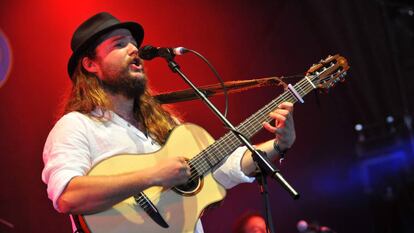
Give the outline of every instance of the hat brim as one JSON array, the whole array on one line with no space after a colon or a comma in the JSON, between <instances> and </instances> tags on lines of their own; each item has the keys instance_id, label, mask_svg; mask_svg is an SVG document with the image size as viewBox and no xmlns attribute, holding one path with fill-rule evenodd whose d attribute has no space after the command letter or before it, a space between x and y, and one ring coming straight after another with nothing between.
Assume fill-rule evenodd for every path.
<instances>
[{"instance_id":1,"label":"hat brim","mask_svg":"<svg viewBox=\"0 0 414 233\"><path fill-rule=\"evenodd\" d=\"M68 73L71 79L76 68L79 59L85 52L90 46L92 46L97 39L108 32L109 32L116 29L123 28L128 29L131 33L137 44L138 49L141 45L144 37L144 31L141 25L137 23L133 22L125 22L117 24L116 24L102 30L96 33L82 44L76 51L74 51L69 60L67 70L68 68Z\"/></svg>"}]
</instances>

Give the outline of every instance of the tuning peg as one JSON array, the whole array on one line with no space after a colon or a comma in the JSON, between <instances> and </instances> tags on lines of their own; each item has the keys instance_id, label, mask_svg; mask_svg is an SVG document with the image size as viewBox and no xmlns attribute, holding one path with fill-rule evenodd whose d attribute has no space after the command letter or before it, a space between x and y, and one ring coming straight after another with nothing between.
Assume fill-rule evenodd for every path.
<instances>
[{"instance_id":1,"label":"tuning peg","mask_svg":"<svg viewBox=\"0 0 414 233\"><path fill-rule=\"evenodd\" d=\"M332 57L333 56L329 55L323 60L325 61L331 59Z\"/></svg>"},{"instance_id":2,"label":"tuning peg","mask_svg":"<svg viewBox=\"0 0 414 233\"><path fill-rule=\"evenodd\" d=\"M339 77L340 81L343 82L345 81L346 72L343 72Z\"/></svg>"}]
</instances>

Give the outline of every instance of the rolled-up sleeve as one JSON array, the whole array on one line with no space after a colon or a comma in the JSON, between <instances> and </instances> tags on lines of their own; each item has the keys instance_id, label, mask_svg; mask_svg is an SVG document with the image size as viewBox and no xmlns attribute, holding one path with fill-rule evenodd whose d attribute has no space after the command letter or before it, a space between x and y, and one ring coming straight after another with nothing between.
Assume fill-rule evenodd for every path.
<instances>
[{"instance_id":1,"label":"rolled-up sleeve","mask_svg":"<svg viewBox=\"0 0 414 233\"><path fill-rule=\"evenodd\" d=\"M58 206L57 201L71 179L77 176L84 176L91 167L91 162L89 156L90 152L86 135L86 128L81 119L79 118L78 113L70 113L59 120L49 134L44 147L43 154L44 168L42 172L42 179L47 185L47 189L48 197L52 200L54 207L57 211L60 211Z\"/></svg>"},{"instance_id":2,"label":"rolled-up sleeve","mask_svg":"<svg viewBox=\"0 0 414 233\"><path fill-rule=\"evenodd\" d=\"M241 160L247 148L245 147L239 147L228 157L226 161L222 164L214 171L213 175L217 181L223 185L227 190L241 183L250 183L254 181L254 177L249 177L245 175L241 169Z\"/></svg>"}]
</instances>

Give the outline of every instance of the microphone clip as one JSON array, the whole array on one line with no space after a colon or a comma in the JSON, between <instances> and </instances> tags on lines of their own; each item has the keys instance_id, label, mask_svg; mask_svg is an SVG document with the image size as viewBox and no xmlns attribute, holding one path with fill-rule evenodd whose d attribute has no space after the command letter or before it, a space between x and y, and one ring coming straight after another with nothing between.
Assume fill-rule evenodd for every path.
<instances>
[{"instance_id":1,"label":"microphone clip","mask_svg":"<svg viewBox=\"0 0 414 233\"><path fill-rule=\"evenodd\" d=\"M175 55L173 49L169 48L159 48L158 51L158 56L163 58L167 60L168 61L172 61L174 59Z\"/></svg>"}]
</instances>

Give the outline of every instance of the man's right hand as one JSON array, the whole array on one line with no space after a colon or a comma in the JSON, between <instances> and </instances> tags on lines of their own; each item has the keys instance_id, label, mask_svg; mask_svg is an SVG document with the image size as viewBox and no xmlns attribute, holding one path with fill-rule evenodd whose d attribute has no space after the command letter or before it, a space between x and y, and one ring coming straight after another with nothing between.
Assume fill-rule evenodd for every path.
<instances>
[{"instance_id":1,"label":"man's right hand","mask_svg":"<svg viewBox=\"0 0 414 233\"><path fill-rule=\"evenodd\" d=\"M190 167L187 162L186 158L182 157L175 157L169 158L164 160L160 163L155 166L153 170L154 172L154 182L153 180L155 186L161 186L165 188L170 188L177 185L183 184L187 182L191 175Z\"/></svg>"},{"instance_id":2,"label":"man's right hand","mask_svg":"<svg viewBox=\"0 0 414 233\"><path fill-rule=\"evenodd\" d=\"M154 166L140 171L117 175L109 176L79 176L75 177L71 180L58 200L58 205L61 212L66 213L76 214L95 213L104 210L125 199L152 186L161 186L165 188L170 188L177 185L186 183L190 176L190 168L184 157L175 157L166 159Z\"/></svg>"}]
</instances>

